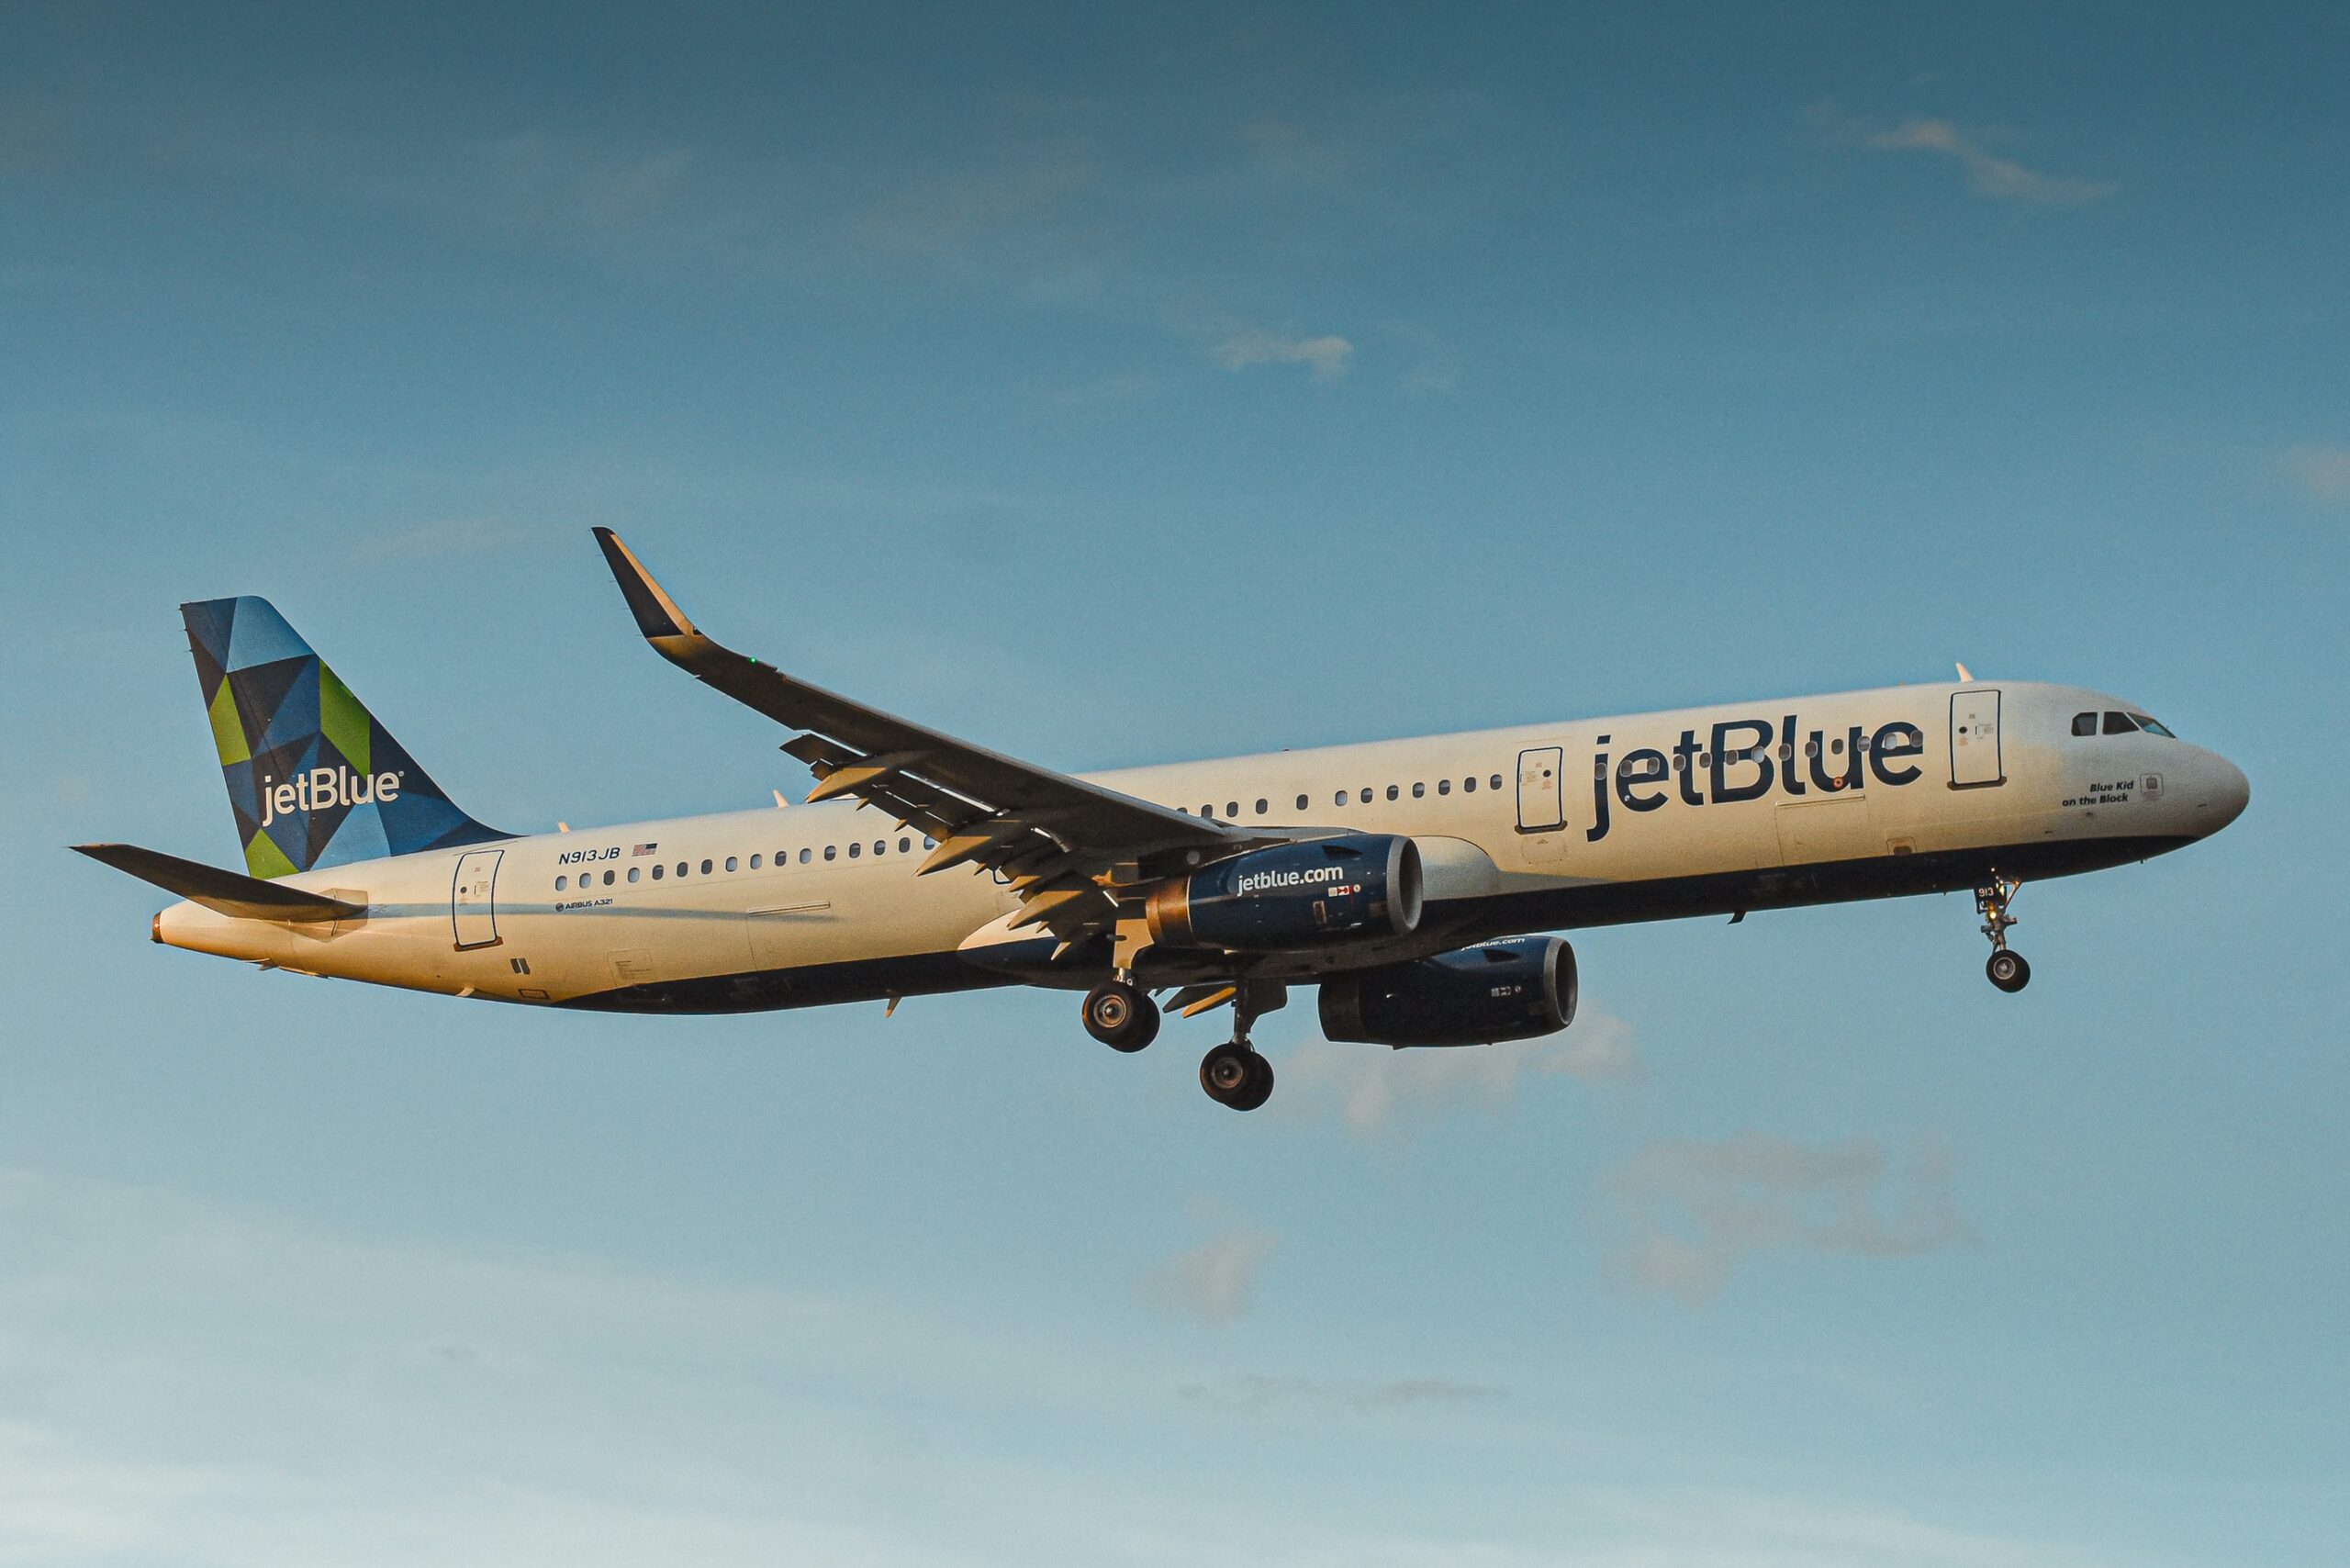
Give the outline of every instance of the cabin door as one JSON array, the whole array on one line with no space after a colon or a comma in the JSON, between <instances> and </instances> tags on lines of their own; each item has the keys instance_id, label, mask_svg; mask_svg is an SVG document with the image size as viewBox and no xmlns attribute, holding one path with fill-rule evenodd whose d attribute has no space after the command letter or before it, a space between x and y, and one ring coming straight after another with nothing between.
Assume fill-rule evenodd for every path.
<instances>
[{"instance_id":1,"label":"cabin door","mask_svg":"<svg viewBox=\"0 0 2350 1568\"><path fill-rule=\"evenodd\" d=\"M496 946L500 940L496 928L494 891L502 849L467 851L459 857L453 882L453 924L455 947L461 950Z\"/></svg>"},{"instance_id":2,"label":"cabin door","mask_svg":"<svg viewBox=\"0 0 2350 1568\"><path fill-rule=\"evenodd\" d=\"M1951 697L1949 724L1952 788L1990 787L2004 782L2000 734L2000 692L1996 689L1960 691Z\"/></svg>"},{"instance_id":3,"label":"cabin door","mask_svg":"<svg viewBox=\"0 0 2350 1568\"><path fill-rule=\"evenodd\" d=\"M1562 748L1556 746L1522 750L1517 762L1517 832L1528 834L1556 832L1564 826L1563 804Z\"/></svg>"}]
</instances>

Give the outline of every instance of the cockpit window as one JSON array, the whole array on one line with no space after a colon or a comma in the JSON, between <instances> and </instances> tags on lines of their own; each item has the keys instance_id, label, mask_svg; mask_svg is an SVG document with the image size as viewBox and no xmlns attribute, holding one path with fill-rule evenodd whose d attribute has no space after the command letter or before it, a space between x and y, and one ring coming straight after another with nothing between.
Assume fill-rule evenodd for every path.
<instances>
[{"instance_id":1,"label":"cockpit window","mask_svg":"<svg viewBox=\"0 0 2350 1568\"><path fill-rule=\"evenodd\" d=\"M2129 715L2116 711L2107 711L2103 716L2103 734L2109 735L2133 733L2138 727Z\"/></svg>"},{"instance_id":2,"label":"cockpit window","mask_svg":"<svg viewBox=\"0 0 2350 1568\"><path fill-rule=\"evenodd\" d=\"M2094 711L2085 711L2076 715L2072 722L2071 732L2076 736L2090 736L2098 734L2098 714Z\"/></svg>"},{"instance_id":3,"label":"cockpit window","mask_svg":"<svg viewBox=\"0 0 2350 1568\"><path fill-rule=\"evenodd\" d=\"M2128 716L2143 730L2167 738L2177 738L2174 734L2164 725L2147 715L2134 713Z\"/></svg>"}]
</instances>

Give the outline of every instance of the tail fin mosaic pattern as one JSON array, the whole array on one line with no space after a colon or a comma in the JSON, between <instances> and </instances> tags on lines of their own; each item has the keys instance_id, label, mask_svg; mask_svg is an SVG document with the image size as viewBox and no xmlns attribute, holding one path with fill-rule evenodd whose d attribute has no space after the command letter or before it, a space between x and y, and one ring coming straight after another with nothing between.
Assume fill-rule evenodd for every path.
<instances>
[{"instance_id":1,"label":"tail fin mosaic pattern","mask_svg":"<svg viewBox=\"0 0 2350 1568\"><path fill-rule=\"evenodd\" d=\"M265 599L243 596L181 606L249 872L271 879L315 868L512 836L485 826L461 811Z\"/></svg>"}]
</instances>

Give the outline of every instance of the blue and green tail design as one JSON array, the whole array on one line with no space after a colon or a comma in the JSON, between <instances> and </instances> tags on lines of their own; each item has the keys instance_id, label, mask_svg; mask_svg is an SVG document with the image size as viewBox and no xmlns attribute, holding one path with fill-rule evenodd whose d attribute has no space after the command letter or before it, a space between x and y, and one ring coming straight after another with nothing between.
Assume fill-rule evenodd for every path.
<instances>
[{"instance_id":1,"label":"blue and green tail design","mask_svg":"<svg viewBox=\"0 0 2350 1568\"><path fill-rule=\"evenodd\" d=\"M461 811L265 599L243 596L181 606L249 871L263 879L354 861L509 837L476 821Z\"/></svg>"}]
</instances>

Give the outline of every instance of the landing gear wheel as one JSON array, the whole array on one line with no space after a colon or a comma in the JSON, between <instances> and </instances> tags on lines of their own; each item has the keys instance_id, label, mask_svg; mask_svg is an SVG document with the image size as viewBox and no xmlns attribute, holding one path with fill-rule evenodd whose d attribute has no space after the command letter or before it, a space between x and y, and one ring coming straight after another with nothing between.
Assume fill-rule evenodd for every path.
<instances>
[{"instance_id":1,"label":"landing gear wheel","mask_svg":"<svg viewBox=\"0 0 2350 1568\"><path fill-rule=\"evenodd\" d=\"M1085 998L1081 1016L1088 1033L1098 1041L1122 1052L1137 1052L1151 1043L1158 1032L1160 1013L1154 1002L1132 984L1113 980L1093 989Z\"/></svg>"},{"instance_id":2,"label":"landing gear wheel","mask_svg":"<svg viewBox=\"0 0 2350 1568\"><path fill-rule=\"evenodd\" d=\"M1243 1042L1234 1041L1214 1047L1203 1059L1200 1071L1201 1085L1211 1098L1236 1110L1252 1110L1263 1105L1274 1087L1271 1065Z\"/></svg>"},{"instance_id":3,"label":"landing gear wheel","mask_svg":"<svg viewBox=\"0 0 2350 1568\"><path fill-rule=\"evenodd\" d=\"M1250 1080L1242 1095L1232 1103L1233 1108L1243 1111L1252 1111L1265 1104L1272 1092L1275 1081L1274 1070L1269 1059L1252 1050L1248 1054Z\"/></svg>"},{"instance_id":4,"label":"landing gear wheel","mask_svg":"<svg viewBox=\"0 0 2350 1568\"><path fill-rule=\"evenodd\" d=\"M2029 963L2019 954L2002 947L1992 954L1986 963L1986 973L1992 984L2004 991L2011 993L2020 991L2029 982L2031 974Z\"/></svg>"}]
</instances>

